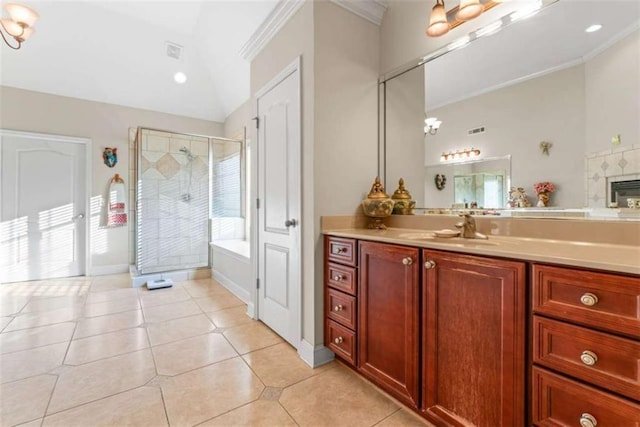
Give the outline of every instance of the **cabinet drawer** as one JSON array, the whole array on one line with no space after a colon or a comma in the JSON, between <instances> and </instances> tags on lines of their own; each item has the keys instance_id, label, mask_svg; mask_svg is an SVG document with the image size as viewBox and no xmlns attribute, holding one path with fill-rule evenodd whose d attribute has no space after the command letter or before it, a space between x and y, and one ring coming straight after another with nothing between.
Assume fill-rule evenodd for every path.
<instances>
[{"instance_id":1,"label":"cabinet drawer","mask_svg":"<svg viewBox=\"0 0 640 427\"><path fill-rule=\"evenodd\" d=\"M356 346L356 338L354 332L346 328L331 320L327 320L326 327L325 339L327 347L333 351L343 359L353 365L356 363L356 356L355 352Z\"/></svg>"},{"instance_id":2,"label":"cabinet drawer","mask_svg":"<svg viewBox=\"0 0 640 427\"><path fill-rule=\"evenodd\" d=\"M352 239L341 238L329 236L326 241L326 247L325 249L328 255L328 260L341 263L356 267L357 256L356 249L356 241Z\"/></svg>"},{"instance_id":3,"label":"cabinet drawer","mask_svg":"<svg viewBox=\"0 0 640 427\"><path fill-rule=\"evenodd\" d=\"M573 376L627 396L640 401L640 342L629 340L571 325L534 316L534 362Z\"/></svg>"},{"instance_id":4,"label":"cabinet drawer","mask_svg":"<svg viewBox=\"0 0 640 427\"><path fill-rule=\"evenodd\" d=\"M636 337L640 337L640 278L635 278L611 274L599 273L540 265L534 265L532 270L533 274L533 309L534 313L544 314L586 325Z\"/></svg>"},{"instance_id":5,"label":"cabinet drawer","mask_svg":"<svg viewBox=\"0 0 640 427\"><path fill-rule=\"evenodd\" d=\"M356 325L356 298L339 291L329 288L327 294L327 316L331 319L350 329L355 329Z\"/></svg>"},{"instance_id":6,"label":"cabinet drawer","mask_svg":"<svg viewBox=\"0 0 640 427\"><path fill-rule=\"evenodd\" d=\"M332 263L327 263L326 279L328 286L337 289L355 296L357 287L357 272L356 268Z\"/></svg>"},{"instance_id":7,"label":"cabinet drawer","mask_svg":"<svg viewBox=\"0 0 640 427\"><path fill-rule=\"evenodd\" d=\"M640 427L640 405L581 384L539 368L533 367L533 404L532 411L533 423L538 426L581 426L624 427Z\"/></svg>"}]
</instances>

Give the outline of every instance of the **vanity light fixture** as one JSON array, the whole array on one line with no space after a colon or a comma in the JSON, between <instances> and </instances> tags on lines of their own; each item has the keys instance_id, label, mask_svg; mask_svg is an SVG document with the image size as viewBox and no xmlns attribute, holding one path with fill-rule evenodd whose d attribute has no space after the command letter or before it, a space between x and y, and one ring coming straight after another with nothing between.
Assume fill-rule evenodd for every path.
<instances>
[{"instance_id":1,"label":"vanity light fixture","mask_svg":"<svg viewBox=\"0 0 640 427\"><path fill-rule=\"evenodd\" d=\"M436 37L441 36L445 34L449 31L450 27L449 23L447 19L446 12L443 0L436 0L436 4L431 11L429 25L426 31L427 36Z\"/></svg>"},{"instance_id":2,"label":"vanity light fixture","mask_svg":"<svg viewBox=\"0 0 640 427\"><path fill-rule=\"evenodd\" d=\"M448 11L445 8L444 0L436 0L436 4L432 9L426 34L431 37L438 37L443 35L465 22L480 16L484 12L500 4L504 0L459 0L459 4Z\"/></svg>"},{"instance_id":3,"label":"vanity light fixture","mask_svg":"<svg viewBox=\"0 0 640 427\"><path fill-rule=\"evenodd\" d=\"M440 158L440 162L451 161L462 161L469 160L473 158L476 158L480 156L480 150L476 148L469 149L459 150L447 152L443 152Z\"/></svg>"},{"instance_id":4,"label":"vanity light fixture","mask_svg":"<svg viewBox=\"0 0 640 427\"><path fill-rule=\"evenodd\" d=\"M430 117L425 119L425 123L424 132L426 134L435 135L437 132L442 122L435 117Z\"/></svg>"},{"instance_id":5,"label":"vanity light fixture","mask_svg":"<svg viewBox=\"0 0 640 427\"><path fill-rule=\"evenodd\" d=\"M596 32L602 28L602 25L600 24L594 24L585 29L585 32L590 33Z\"/></svg>"},{"instance_id":6,"label":"vanity light fixture","mask_svg":"<svg viewBox=\"0 0 640 427\"><path fill-rule=\"evenodd\" d=\"M475 18L482 14L484 8L479 0L461 0L459 8L456 14L456 19L463 21L467 21Z\"/></svg>"},{"instance_id":7,"label":"vanity light fixture","mask_svg":"<svg viewBox=\"0 0 640 427\"><path fill-rule=\"evenodd\" d=\"M22 5L14 3L7 3L3 6L11 18L0 18L0 24L3 31L0 32L4 41L11 49L18 50L24 41L28 39L34 32L33 26L39 17L39 14L32 8ZM11 44L5 35L4 31L18 43L15 46Z\"/></svg>"}]
</instances>

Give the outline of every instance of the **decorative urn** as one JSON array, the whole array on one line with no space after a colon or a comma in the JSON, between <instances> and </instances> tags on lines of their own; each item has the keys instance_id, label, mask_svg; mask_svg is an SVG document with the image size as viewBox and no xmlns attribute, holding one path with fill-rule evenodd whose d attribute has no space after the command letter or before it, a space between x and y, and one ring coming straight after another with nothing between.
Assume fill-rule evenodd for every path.
<instances>
[{"instance_id":1,"label":"decorative urn","mask_svg":"<svg viewBox=\"0 0 640 427\"><path fill-rule=\"evenodd\" d=\"M394 204L392 213L400 215L412 215L414 207L416 202L412 199L411 195L405 187L404 179L400 177L399 181L399 185L395 192L393 193L392 198L394 200Z\"/></svg>"},{"instance_id":2,"label":"decorative urn","mask_svg":"<svg viewBox=\"0 0 640 427\"><path fill-rule=\"evenodd\" d=\"M385 229L386 227L383 223L383 218L390 216L393 210L394 202L385 192L384 188L380 181L379 177L376 178L366 199L362 201L363 210L366 216L373 218L369 225L369 228Z\"/></svg>"}]
</instances>

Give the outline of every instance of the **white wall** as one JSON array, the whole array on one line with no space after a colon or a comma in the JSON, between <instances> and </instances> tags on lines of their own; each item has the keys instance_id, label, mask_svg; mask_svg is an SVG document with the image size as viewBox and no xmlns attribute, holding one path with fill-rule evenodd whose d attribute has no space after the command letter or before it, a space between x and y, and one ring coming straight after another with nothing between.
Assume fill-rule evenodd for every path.
<instances>
[{"instance_id":1,"label":"white wall","mask_svg":"<svg viewBox=\"0 0 640 427\"><path fill-rule=\"evenodd\" d=\"M620 133L622 145L627 146L640 143L640 31L638 30L616 44L588 61L585 66L586 116L586 152L590 153L611 148L611 137Z\"/></svg>"},{"instance_id":2,"label":"white wall","mask_svg":"<svg viewBox=\"0 0 640 427\"><path fill-rule=\"evenodd\" d=\"M547 181L555 183L558 190L552 196L551 205L566 207L582 207L584 203L584 174L585 130L584 107L584 67L580 65L455 103L433 110L430 114L438 117L443 123L436 135L429 137L425 163L430 165L439 163L440 153L474 147L480 149L482 157L499 157L512 154L511 186L523 187L530 196L534 197L533 183ZM549 156L541 152L539 145L542 141L553 142ZM486 133L468 136L466 131L481 126L486 128Z\"/></svg>"},{"instance_id":3,"label":"white wall","mask_svg":"<svg viewBox=\"0 0 640 427\"><path fill-rule=\"evenodd\" d=\"M128 144L129 128L141 126L166 130L207 135L222 135L224 125L216 122L194 119L162 113L35 92L3 86L0 90L0 127L7 129L91 138L93 147L92 166L93 171L91 193L92 200L97 201L105 196L109 180L117 173L127 179L130 164ZM92 210L90 237L91 265L98 272L108 272L129 267L129 227L109 229L98 229L99 209ZM118 164L113 168L109 168L102 163L102 152L105 147L118 147ZM130 190L131 182L126 182L126 186Z\"/></svg>"}]
</instances>

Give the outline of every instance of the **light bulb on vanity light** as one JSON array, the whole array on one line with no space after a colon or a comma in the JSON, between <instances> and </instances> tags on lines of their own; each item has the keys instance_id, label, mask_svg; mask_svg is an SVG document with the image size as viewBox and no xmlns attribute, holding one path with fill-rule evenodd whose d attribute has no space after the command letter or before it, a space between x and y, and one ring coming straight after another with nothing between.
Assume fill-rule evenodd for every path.
<instances>
[{"instance_id":1,"label":"light bulb on vanity light","mask_svg":"<svg viewBox=\"0 0 640 427\"><path fill-rule=\"evenodd\" d=\"M441 36L445 34L449 31L450 27L449 23L447 19L446 12L443 0L436 0L436 5L432 9L430 16L429 25L426 31L426 34L431 37L436 37Z\"/></svg>"},{"instance_id":2,"label":"light bulb on vanity light","mask_svg":"<svg viewBox=\"0 0 640 427\"><path fill-rule=\"evenodd\" d=\"M459 8L456 14L456 18L461 21L465 21L470 20L479 16L484 11L484 7L479 0L461 0L460 3Z\"/></svg>"}]
</instances>

